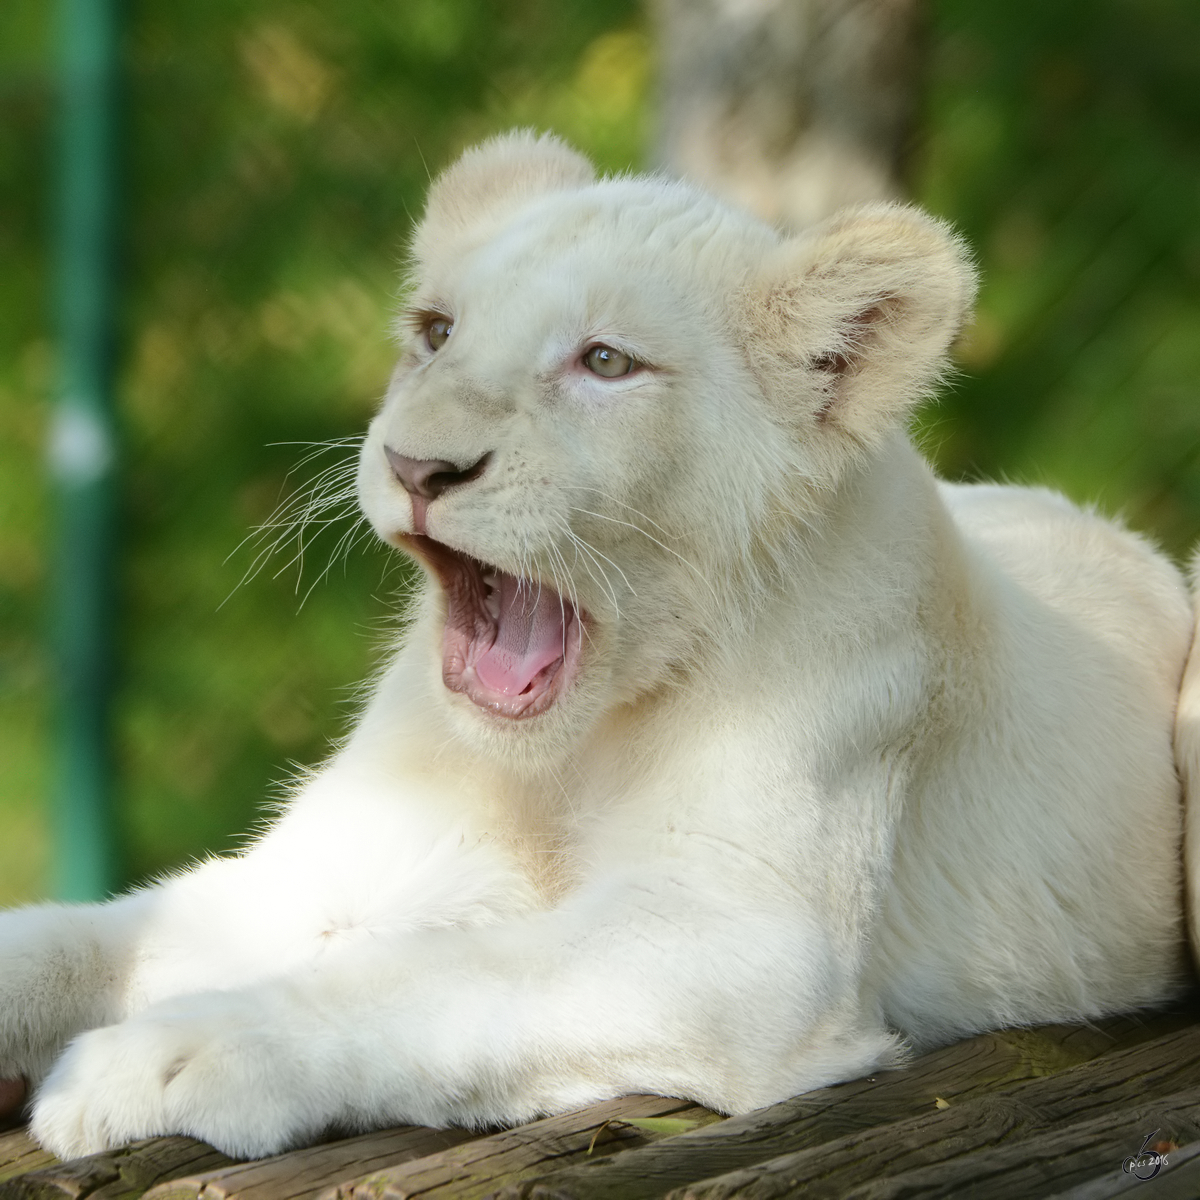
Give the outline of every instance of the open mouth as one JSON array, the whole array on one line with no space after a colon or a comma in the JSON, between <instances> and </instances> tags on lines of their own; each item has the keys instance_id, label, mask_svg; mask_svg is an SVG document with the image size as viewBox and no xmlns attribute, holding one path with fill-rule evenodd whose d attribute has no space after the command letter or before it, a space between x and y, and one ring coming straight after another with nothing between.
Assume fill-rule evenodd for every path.
<instances>
[{"instance_id":1,"label":"open mouth","mask_svg":"<svg viewBox=\"0 0 1200 1200\"><path fill-rule=\"evenodd\" d=\"M517 719L535 716L549 710L577 673L585 620L569 599L543 584L508 574L423 535L407 534L399 538L410 551L433 569L447 597L447 615L443 643L443 681L449 690L465 694L474 704L500 716Z\"/></svg>"}]
</instances>

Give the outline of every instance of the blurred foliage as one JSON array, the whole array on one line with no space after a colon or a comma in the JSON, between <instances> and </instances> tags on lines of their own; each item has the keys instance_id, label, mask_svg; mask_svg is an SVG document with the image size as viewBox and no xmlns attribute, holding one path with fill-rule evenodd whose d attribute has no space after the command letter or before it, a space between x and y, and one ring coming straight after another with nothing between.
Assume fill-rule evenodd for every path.
<instances>
[{"instance_id":1,"label":"blurred foliage","mask_svg":"<svg viewBox=\"0 0 1200 1200\"><path fill-rule=\"evenodd\" d=\"M925 127L914 159L913 188L916 198L957 225L977 250L983 278L977 321L960 348L964 378L926 418L927 444L947 474L1045 483L1122 515L1182 558L1200 534L1200 7L1191 0L1007 0L941 0L935 10Z\"/></svg>"},{"instance_id":2,"label":"blurred foliage","mask_svg":"<svg viewBox=\"0 0 1200 1200\"><path fill-rule=\"evenodd\" d=\"M120 397L125 428L120 692L116 704L118 788L129 877L138 879L204 850L231 847L292 763L314 763L351 717L355 693L389 634L394 561L370 543L343 558L338 542L353 522L316 529L301 564L294 539L242 587L258 551L240 543L282 505L295 511L317 471L346 462L386 383L393 355L388 330L411 215L419 212L429 174L471 141L519 122L556 127L614 171L638 165L650 54L634 0L518 0L502 7L479 0L350 0L331 6L284 0L248 5L230 0L135 1L127 6L126 230ZM42 463L54 374L47 289L53 117L53 7L44 0L4 0L0 16L0 601L0 904L40 895L47 866L48 686L43 617L52 510ZM331 445L291 475L310 443ZM319 582L330 560L336 583Z\"/></svg>"},{"instance_id":3,"label":"blurred foliage","mask_svg":"<svg viewBox=\"0 0 1200 1200\"><path fill-rule=\"evenodd\" d=\"M313 763L348 723L355 693L389 636L401 566L365 538L346 556L353 519L314 529L301 564L293 538L249 581L258 550L242 540L283 505L294 510L321 469L331 496L391 367L388 325L406 238L429 176L465 145L515 123L555 128L613 170L642 164L653 53L636 0L341 0L337 5L271 0L250 6L229 0L134 1L127 6L128 133L121 398L125 427L122 676L116 711L120 803L130 879L235 842L291 763ZM985 280L978 323L960 347L964 376L923 421L924 440L948 473L1051 482L1080 499L1097 499L1181 552L1200 534L1200 60L1200 23L1193 0L938 1L931 9L929 94L910 169L914 196L958 225L977 248ZM43 0L6 0L0 9L0 655L0 904L39 896L46 873L47 675L43 617L52 506L41 464L55 371L46 292L52 123L52 7ZM292 473L312 443L328 447Z\"/></svg>"}]
</instances>

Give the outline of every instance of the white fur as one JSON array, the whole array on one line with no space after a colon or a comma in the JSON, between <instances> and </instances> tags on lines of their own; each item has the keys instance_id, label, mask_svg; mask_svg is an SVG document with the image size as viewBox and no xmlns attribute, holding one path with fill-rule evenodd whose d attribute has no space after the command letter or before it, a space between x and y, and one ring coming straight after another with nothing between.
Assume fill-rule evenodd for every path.
<instances>
[{"instance_id":1,"label":"white fur","mask_svg":"<svg viewBox=\"0 0 1200 1200\"><path fill-rule=\"evenodd\" d=\"M413 529L413 505L388 468L382 449L466 466L491 453L485 474L429 503L430 536L569 597L589 614L578 678L547 713L523 721L497 716L441 683L445 597L431 581L355 732L251 848L102 907L29 909L0 916L0 1075L39 1080L32 1128L55 1153L72 1156L160 1132L193 1133L234 1154L266 1155L334 1128L517 1121L632 1091L684 1095L726 1111L746 1110L898 1060L905 1050L1004 1023L1082 1019L1171 997L1184 982L1180 800L1171 729L1194 617L1179 573L1139 538L1044 491L940 485L903 435L906 414L936 383L974 290L964 250L939 222L897 205L858 209L791 241L685 185L652 179L592 180L588 164L555 141L518 135L475 149L436 183L415 247L414 306L447 312L456 328L437 353L412 337L361 451L361 502L381 537L393 541ZM611 344L647 366L617 380L589 375L579 356L593 342ZM1199 682L1181 710L1181 760L1188 779L1200 777Z\"/></svg>"}]
</instances>

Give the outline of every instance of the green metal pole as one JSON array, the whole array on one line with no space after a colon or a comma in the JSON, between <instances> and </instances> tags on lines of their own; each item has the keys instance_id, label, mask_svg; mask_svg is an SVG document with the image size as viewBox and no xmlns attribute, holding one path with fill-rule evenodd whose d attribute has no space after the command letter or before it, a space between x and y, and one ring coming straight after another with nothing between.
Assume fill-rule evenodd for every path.
<instances>
[{"instance_id":1,"label":"green metal pole","mask_svg":"<svg viewBox=\"0 0 1200 1200\"><path fill-rule=\"evenodd\" d=\"M62 103L57 216L57 307L60 354L60 392L51 435L50 462L58 486L59 520L54 605L58 676L58 738L56 764L54 893L61 899L88 900L108 896L117 883L112 822L109 717L116 442L113 397L115 278L117 74L117 17L115 0L60 0Z\"/></svg>"}]
</instances>

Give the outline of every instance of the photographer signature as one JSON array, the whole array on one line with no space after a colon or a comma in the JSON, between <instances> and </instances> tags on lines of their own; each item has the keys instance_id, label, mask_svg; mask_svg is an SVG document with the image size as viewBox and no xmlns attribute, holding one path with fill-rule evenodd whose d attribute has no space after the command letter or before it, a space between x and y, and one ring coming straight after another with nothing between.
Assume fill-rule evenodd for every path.
<instances>
[{"instance_id":1,"label":"photographer signature","mask_svg":"<svg viewBox=\"0 0 1200 1200\"><path fill-rule=\"evenodd\" d=\"M1166 1150L1173 1147L1170 1142L1155 1143L1153 1150L1148 1151L1147 1147L1160 1131L1156 1129L1146 1136L1138 1152L1125 1158L1121 1163L1122 1171L1144 1181L1154 1178L1164 1166L1168 1165Z\"/></svg>"}]
</instances>

